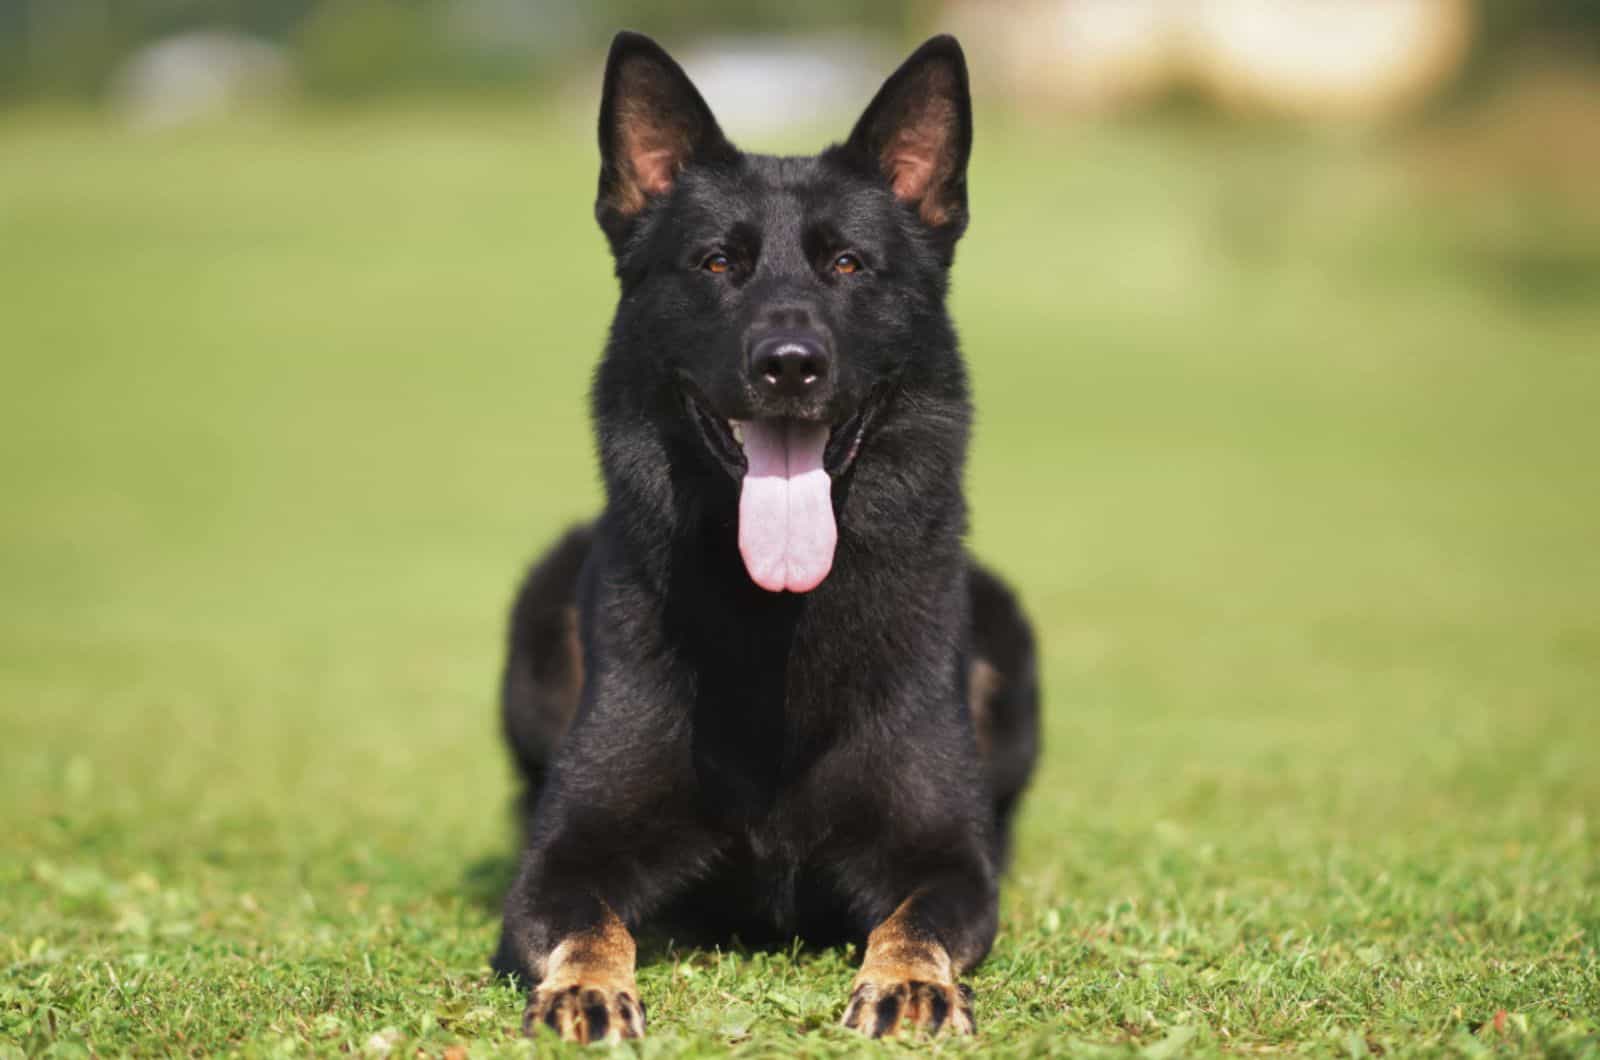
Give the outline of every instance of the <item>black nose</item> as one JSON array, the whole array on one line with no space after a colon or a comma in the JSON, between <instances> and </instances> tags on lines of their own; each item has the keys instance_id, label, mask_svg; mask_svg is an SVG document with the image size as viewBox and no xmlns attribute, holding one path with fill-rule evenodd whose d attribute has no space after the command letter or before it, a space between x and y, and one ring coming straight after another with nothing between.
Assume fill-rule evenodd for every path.
<instances>
[{"instance_id":1,"label":"black nose","mask_svg":"<svg viewBox=\"0 0 1600 1060\"><path fill-rule=\"evenodd\" d=\"M816 339L799 335L781 335L761 339L751 348L750 363L751 381L762 394L775 397L798 398L812 396L822 392L830 376L831 358L824 346Z\"/></svg>"}]
</instances>

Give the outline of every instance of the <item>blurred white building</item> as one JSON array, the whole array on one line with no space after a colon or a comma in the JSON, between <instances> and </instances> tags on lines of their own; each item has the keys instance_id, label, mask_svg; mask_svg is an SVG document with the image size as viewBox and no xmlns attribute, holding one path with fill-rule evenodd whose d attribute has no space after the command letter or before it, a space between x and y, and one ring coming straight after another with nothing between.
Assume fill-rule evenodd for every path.
<instances>
[{"instance_id":1,"label":"blurred white building","mask_svg":"<svg viewBox=\"0 0 1600 1060\"><path fill-rule=\"evenodd\" d=\"M1179 85L1190 86L1231 107L1318 117L1381 117L1413 107L1456 73L1466 57L1473 23L1468 0L952 0L947 19L979 58L978 66L1021 103L1092 110L1113 108L1146 100Z\"/></svg>"},{"instance_id":2,"label":"blurred white building","mask_svg":"<svg viewBox=\"0 0 1600 1060\"><path fill-rule=\"evenodd\" d=\"M111 82L111 101L134 126L159 129L209 117L249 104L278 98L292 91L296 82L292 62L283 48L263 40L227 31L192 31L169 37L138 50L120 68Z\"/></svg>"}]
</instances>

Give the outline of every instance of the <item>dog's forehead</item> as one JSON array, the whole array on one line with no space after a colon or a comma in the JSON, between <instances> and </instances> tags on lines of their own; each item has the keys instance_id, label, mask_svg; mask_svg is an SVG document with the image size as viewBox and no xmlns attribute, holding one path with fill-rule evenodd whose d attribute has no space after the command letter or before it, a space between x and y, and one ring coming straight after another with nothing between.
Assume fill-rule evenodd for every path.
<instances>
[{"instance_id":1,"label":"dog's forehead","mask_svg":"<svg viewBox=\"0 0 1600 1060\"><path fill-rule=\"evenodd\" d=\"M867 184L839 177L816 156L785 156L745 155L738 170L707 172L687 184L696 211L714 224L751 224L769 234L798 231L812 222L852 217L860 221L869 218L878 198Z\"/></svg>"}]
</instances>

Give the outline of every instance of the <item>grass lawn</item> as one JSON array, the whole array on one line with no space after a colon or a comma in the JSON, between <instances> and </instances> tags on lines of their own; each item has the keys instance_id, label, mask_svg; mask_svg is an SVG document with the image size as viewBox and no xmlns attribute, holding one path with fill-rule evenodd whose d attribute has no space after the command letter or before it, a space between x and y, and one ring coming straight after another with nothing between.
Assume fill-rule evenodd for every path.
<instances>
[{"instance_id":1,"label":"grass lawn","mask_svg":"<svg viewBox=\"0 0 1600 1060\"><path fill-rule=\"evenodd\" d=\"M1023 818L995 955L972 977L981 1037L938 1049L1001 1055L1290 1051L1351 1056L1443 1051L1600 1056L1600 242L1558 216L1530 234L1497 203L1437 196L1379 148L1272 132L1163 127L1007 131L988 123L974 164L974 225L958 261L954 303L976 379L980 416L970 478L978 550L1019 583L1041 631L1047 687L1047 749ZM505 605L522 563L598 500L583 396L613 290L590 210L594 165L588 124L502 110L262 120L142 138L67 115L11 115L0 128L0 1055L518 1052L519 997L486 973L513 844L493 703ZM666 947L640 969L652 1027L639 1055L817 1056L876 1050L836 1028L851 972L846 952L708 952Z\"/></svg>"}]
</instances>

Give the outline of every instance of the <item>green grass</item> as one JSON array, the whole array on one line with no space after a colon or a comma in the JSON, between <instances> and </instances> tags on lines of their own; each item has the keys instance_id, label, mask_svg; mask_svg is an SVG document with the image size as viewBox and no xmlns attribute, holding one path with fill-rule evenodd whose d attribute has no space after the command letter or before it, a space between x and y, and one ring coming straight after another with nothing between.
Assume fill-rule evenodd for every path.
<instances>
[{"instance_id":1,"label":"green grass","mask_svg":"<svg viewBox=\"0 0 1600 1060\"><path fill-rule=\"evenodd\" d=\"M1005 131L987 122L974 173L975 223L958 263L955 298L981 408L970 478L977 548L1022 587L1041 634L1047 687L1046 754L1024 813L995 955L973 977L981 1037L947 1053L1478 1052L1600 1056L1600 269L1600 245L1574 217L1554 281L1491 204L1437 197L1378 148L1287 135L1174 127ZM486 974L513 841L492 703L505 604L521 563L598 501L583 399L613 290L588 204L594 181L588 121L463 111L262 121L142 138L67 116L11 116L0 133L0 1055L518 1051L519 998ZM875 1053L835 1027L851 972L847 953L753 954L665 949L640 971L652 1027L641 1056Z\"/></svg>"}]
</instances>

